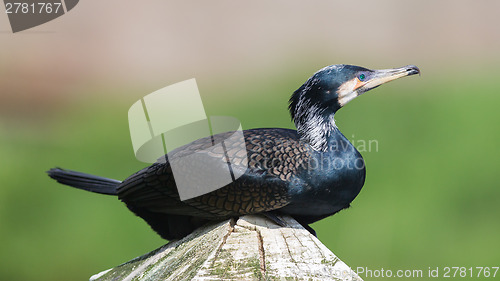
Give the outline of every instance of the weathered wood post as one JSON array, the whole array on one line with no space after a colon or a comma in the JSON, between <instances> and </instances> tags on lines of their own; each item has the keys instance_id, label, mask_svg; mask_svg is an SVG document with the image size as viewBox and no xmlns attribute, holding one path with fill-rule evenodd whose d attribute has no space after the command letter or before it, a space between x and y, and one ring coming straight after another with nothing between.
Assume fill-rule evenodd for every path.
<instances>
[{"instance_id":1,"label":"weathered wood post","mask_svg":"<svg viewBox=\"0 0 500 281\"><path fill-rule=\"evenodd\" d=\"M362 281L360 277L338 258L332 252L291 217L283 217L288 227L281 227L264 217L251 215L242 217L237 220L229 220L200 228L181 240L169 243L149 253L111 269L102 272L91 277L90 281L113 280L358 280Z\"/></svg>"}]
</instances>

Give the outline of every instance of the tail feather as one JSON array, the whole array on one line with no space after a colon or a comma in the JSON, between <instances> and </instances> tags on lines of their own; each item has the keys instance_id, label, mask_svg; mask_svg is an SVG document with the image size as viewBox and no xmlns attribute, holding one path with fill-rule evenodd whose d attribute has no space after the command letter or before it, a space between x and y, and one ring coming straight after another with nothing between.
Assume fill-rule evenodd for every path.
<instances>
[{"instance_id":1,"label":"tail feather","mask_svg":"<svg viewBox=\"0 0 500 281\"><path fill-rule=\"evenodd\" d=\"M111 195L117 195L117 188L121 181L88 174L75 171L58 168L53 168L46 172L50 177L60 183L66 185L74 187L80 189L102 194Z\"/></svg>"}]
</instances>

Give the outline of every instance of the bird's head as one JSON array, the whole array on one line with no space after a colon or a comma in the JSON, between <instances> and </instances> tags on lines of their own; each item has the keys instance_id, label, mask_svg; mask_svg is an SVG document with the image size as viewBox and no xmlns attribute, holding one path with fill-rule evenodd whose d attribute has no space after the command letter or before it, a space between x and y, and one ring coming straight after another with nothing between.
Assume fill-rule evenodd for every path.
<instances>
[{"instance_id":1,"label":"bird's head","mask_svg":"<svg viewBox=\"0 0 500 281\"><path fill-rule=\"evenodd\" d=\"M335 128L333 117L335 113L349 102L360 95L383 84L409 75L420 74L420 70L415 65L410 65L399 68L379 70L372 70L357 66L349 65L331 65L320 70L311 77L298 89L294 93L290 99L289 104L289 109L292 117L299 132L302 136L323 126L327 130L329 126Z\"/></svg>"}]
</instances>

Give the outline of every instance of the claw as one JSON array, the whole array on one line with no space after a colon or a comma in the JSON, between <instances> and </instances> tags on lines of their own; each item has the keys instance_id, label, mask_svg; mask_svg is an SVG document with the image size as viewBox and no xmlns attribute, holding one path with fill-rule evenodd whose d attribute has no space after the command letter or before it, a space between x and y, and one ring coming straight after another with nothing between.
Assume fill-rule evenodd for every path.
<instances>
[{"instance_id":1,"label":"claw","mask_svg":"<svg viewBox=\"0 0 500 281\"><path fill-rule=\"evenodd\" d=\"M266 212L261 214L263 215L274 222L275 223L280 226L283 227L287 226L287 224L274 213L272 212Z\"/></svg>"}]
</instances>

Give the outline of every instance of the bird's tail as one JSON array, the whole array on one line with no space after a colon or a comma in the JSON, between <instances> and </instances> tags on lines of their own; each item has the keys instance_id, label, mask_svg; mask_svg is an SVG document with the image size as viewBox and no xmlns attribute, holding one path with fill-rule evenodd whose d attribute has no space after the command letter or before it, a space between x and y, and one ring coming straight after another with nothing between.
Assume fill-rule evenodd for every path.
<instances>
[{"instance_id":1,"label":"bird's tail","mask_svg":"<svg viewBox=\"0 0 500 281\"><path fill-rule=\"evenodd\" d=\"M121 182L117 180L102 177L79 172L75 171L58 168L53 168L46 172L50 177L60 183L66 185L74 187L80 189L102 194L111 195L117 195L117 187Z\"/></svg>"}]
</instances>

